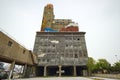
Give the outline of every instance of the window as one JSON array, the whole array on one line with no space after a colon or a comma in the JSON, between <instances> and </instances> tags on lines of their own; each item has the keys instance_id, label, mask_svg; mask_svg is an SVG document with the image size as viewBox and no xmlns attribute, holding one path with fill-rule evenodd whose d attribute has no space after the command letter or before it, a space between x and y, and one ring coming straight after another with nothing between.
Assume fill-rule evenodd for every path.
<instances>
[{"instance_id":1,"label":"window","mask_svg":"<svg viewBox=\"0 0 120 80\"><path fill-rule=\"evenodd\" d=\"M51 60L47 59L47 63L48 62Z\"/></svg>"},{"instance_id":2,"label":"window","mask_svg":"<svg viewBox=\"0 0 120 80\"><path fill-rule=\"evenodd\" d=\"M25 54L25 50L23 50L23 54Z\"/></svg>"},{"instance_id":3,"label":"window","mask_svg":"<svg viewBox=\"0 0 120 80\"><path fill-rule=\"evenodd\" d=\"M52 52L55 53L54 49Z\"/></svg>"},{"instance_id":4,"label":"window","mask_svg":"<svg viewBox=\"0 0 120 80\"><path fill-rule=\"evenodd\" d=\"M10 41L8 42L8 46L10 46L11 47L13 43Z\"/></svg>"},{"instance_id":5,"label":"window","mask_svg":"<svg viewBox=\"0 0 120 80\"><path fill-rule=\"evenodd\" d=\"M60 23L63 24L64 24L64 22Z\"/></svg>"},{"instance_id":6,"label":"window","mask_svg":"<svg viewBox=\"0 0 120 80\"><path fill-rule=\"evenodd\" d=\"M47 21L50 22L50 20Z\"/></svg>"},{"instance_id":7,"label":"window","mask_svg":"<svg viewBox=\"0 0 120 80\"><path fill-rule=\"evenodd\" d=\"M42 62L45 62L45 59L42 59Z\"/></svg>"},{"instance_id":8,"label":"window","mask_svg":"<svg viewBox=\"0 0 120 80\"><path fill-rule=\"evenodd\" d=\"M79 57L82 57L82 53L83 52L79 51Z\"/></svg>"},{"instance_id":9,"label":"window","mask_svg":"<svg viewBox=\"0 0 120 80\"><path fill-rule=\"evenodd\" d=\"M66 47L68 47L68 44L66 44Z\"/></svg>"},{"instance_id":10,"label":"window","mask_svg":"<svg viewBox=\"0 0 120 80\"><path fill-rule=\"evenodd\" d=\"M70 54L71 59L73 56L73 54Z\"/></svg>"},{"instance_id":11,"label":"window","mask_svg":"<svg viewBox=\"0 0 120 80\"><path fill-rule=\"evenodd\" d=\"M78 58L78 56L79 55L75 54L75 58Z\"/></svg>"},{"instance_id":12,"label":"window","mask_svg":"<svg viewBox=\"0 0 120 80\"><path fill-rule=\"evenodd\" d=\"M41 62L41 59L38 59L38 62Z\"/></svg>"},{"instance_id":13,"label":"window","mask_svg":"<svg viewBox=\"0 0 120 80\"><path fill-rule=\"evenodd\" d=\"M50 53L50 50L48 50L48 53Z\"/></svg>"},{"instance_id":14,"label":"window","mask_svg":"<svg viewBox=\"0 0 120 80\"><path fill-rule=\"evenodd\" d=\"M55 45L52 46L55 47Z\"/></svg>"},{"instance_id":15,"label":"window","mask_svg":"<svg viewBox=\"0 0 120 80\"><path fill-rule=\"evenodd\" d=\"M84 52L84 57L86 57L87 56Z\"/></svg>"},{"instance_id":16,"label":"window","mask_svg":"<svg viewBox=\"0 0 120 80\"><path fill-rule=\"evenodd\" d=\"M61 54L61 57L64 57L64 54Z\"/></svg>"},{"instance_id":17,"label":"window","mask_svg":"<svg viewBox=\"0 0 120 80\"><path fill-rule=\"evenodd\" d=\"M56 22L56 24L59 24L59 22Z\"/></svg>"}]
</instances>

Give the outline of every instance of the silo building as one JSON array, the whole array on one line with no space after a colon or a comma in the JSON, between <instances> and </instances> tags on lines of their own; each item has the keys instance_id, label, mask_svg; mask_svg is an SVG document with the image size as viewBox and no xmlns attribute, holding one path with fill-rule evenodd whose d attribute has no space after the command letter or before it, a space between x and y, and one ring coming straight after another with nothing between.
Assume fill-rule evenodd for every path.
<instances>
[{"instance_id":1,"label":"silo building","mask_svg":"<svg viewBox=\"0 0 120 80\"><path fill-rule=\"evenodd\" d=\"M41 30L37 32L36 31L36 36L34 46L33 53L37 54L38 64L36 68L36 76L87 76L87 65L88 57L86 45L85 36L85 32L83 32L79 31L79 27L77 23L74 22L70 19L55 19L54 11L53 6L52 4L47 4L44 8L43 17L41 26Z\"/></svg>"}]
</instances>

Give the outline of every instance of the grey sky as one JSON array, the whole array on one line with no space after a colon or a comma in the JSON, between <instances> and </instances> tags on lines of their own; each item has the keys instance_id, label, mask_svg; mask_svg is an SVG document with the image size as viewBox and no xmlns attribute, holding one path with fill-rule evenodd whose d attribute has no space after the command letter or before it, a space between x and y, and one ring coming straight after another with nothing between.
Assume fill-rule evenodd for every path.
<instances>
[{"instance_id":1,"label":"grey sky","mask_svg":"<svg viewBox=\"0 0 120 80\"><path fill-rule=\"evenodd\" d=\"M43 13L44 6L48 3L52 3L54 6L54 10L55 18L71 19L79 24L79 27L80 31L85 31L86 33L86 42L89 56L93 57L94 59L105 58L111 63L116 62L118 58L119 61L120 59L120 0L0 0L0 28L4 29L4 31L5 31L12 36L19 42L26 46L26 48L30 49L34 49L33 48L35 37L36 31L39 31L40 29ZM114 56L117 55L117 58Z\"/></svg>"}]
</instances>

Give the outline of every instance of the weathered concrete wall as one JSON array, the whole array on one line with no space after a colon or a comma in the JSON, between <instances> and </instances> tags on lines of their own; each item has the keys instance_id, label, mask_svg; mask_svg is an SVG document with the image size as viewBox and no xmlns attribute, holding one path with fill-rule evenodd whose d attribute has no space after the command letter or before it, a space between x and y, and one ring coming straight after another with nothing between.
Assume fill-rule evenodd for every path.
<instances>
[{"instance_id":1,"label":"weathered concrete wall","mask_svg":"<svg viewBox=\"0 0 120 80\"><path fill-rule=\"evenodd\" d=\"M28 64L33 65L35 62L34 57L36 56L32 56L35 54L32 54L32 52L22 46L8 36L4 33L0 31L0 61L11 62L15 61L15 63L20 64Z\"/></svg>"},{"instance_id":2,"label":"weathered concrete wall","mask_svg":"<svg viewBox=\"0 0 120 80\"><path fill-rule=\"evenodd\" d=\"M92 74L92 76L99 77L111 78L115 78L120 79L120 74Z\"/></svg>"},{"instance_id":3,"label":"weathered concrete wall","mask_svg":"<svg viewBox=\"0 0 120 80\"><path fill-rule=\"evenodd\" d=\"M34 48L34 54L35 52L38 56L38 64L41 65L46 65L44 64L51 65L68 65L66 66L71 65L86 65L87 63L88 58L86 45L85 40L84 34L86 33L83 32L37 32Z\"/></svg>"}]
</instances>

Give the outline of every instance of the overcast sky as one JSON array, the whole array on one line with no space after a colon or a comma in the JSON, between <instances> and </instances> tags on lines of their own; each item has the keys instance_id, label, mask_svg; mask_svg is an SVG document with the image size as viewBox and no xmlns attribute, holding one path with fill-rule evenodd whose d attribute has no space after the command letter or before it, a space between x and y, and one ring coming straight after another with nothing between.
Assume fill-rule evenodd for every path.
<instances>
[{"instance_id":1,"label":"overcast sky","mask_svg":"<svg viewBox=\"0 0 120 80\"><path fill-rule=\"evenodd\" d=\"M81 32L82 31L86 32L86 43L88 51L88 55L96 60L100 58L104 58L108 60L112 64L117 61L120 60L120 0L0 0L0 28L1 28L10 35L27 48L32 50L33 48L36 32L36 31L40 31L41 24L43 13L44 6L49 3L52 3L54 6L54 10L55 18L64 19L71 19L79 24L79 28ZM117 55L116 57L114 56Z\"/></svg>"}]
</instances>

